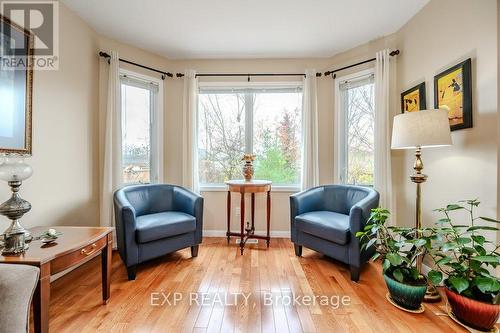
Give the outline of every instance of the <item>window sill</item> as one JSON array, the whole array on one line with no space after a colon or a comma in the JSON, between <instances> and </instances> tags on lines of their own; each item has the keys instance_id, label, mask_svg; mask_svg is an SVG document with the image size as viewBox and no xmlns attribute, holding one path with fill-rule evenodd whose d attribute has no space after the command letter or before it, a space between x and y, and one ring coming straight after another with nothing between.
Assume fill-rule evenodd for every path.
<instances>
[{"instance_id":1,"label":"window sill","mask_svg":"<svg viewBox=\"0 0 500 333\"><path fill-rule=\"evenodd\" d=\"M300 191L300 187L294 186L285 186L275 185L277 186L272 186L272 188L271 192L280 192L291 193L295 193ZM227 192L227 186L223 185L210 185L206 186L200 186L200 192Z\"/></svg>"}]
</instances>

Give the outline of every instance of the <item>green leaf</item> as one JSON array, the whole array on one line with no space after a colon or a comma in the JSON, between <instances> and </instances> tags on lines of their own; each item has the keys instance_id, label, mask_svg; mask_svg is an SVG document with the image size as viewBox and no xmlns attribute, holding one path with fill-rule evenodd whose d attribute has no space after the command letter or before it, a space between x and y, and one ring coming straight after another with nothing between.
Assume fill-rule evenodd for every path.
<instances>
[{"instance_id":1,"label":"green leaf","mask_svg":"<svg viewBox=\"0 0 500 333\"><path fill-rule=\"evenodd\" d=\"M365 233L361 231L357 231L359 232L356 232L356 237L359 238L360 238L365 235Z\"/></svg>"},{"instance_id":2,"label":"green leaf","mask_svg":"<svg viewBox=\"0 0 500 333\"><path fill-rule=\"evenodd\" d=\"M381 254L377 252L371 257L372 262L373 261L376 261L380 256Z\"/></svg>"},{"instance_id":3,"label":"green leaf","mask_svg":"<svg viewBox=\"0 0 500 333\"><path fill-rule=\"evenodd\" d=\"M500 221L492 218L484 217L480 217L480 219L490 222L496 223L500 223Z\"/></svg>"},{"instance_id":4,"label":"green leaf","mask_svg":"<svg viewBox=\"0 0 500 333\"><path fill-rule=\"evenodd\" d=\"M402 283L404 279L404 276L401 270L399 269L395 269L393 273L393 277L398 281Z\"/></svg>"},{"instance_id":5,"label":"green leaf","mask_svg":"<svg viewBox=\"0 0 500 333\"><path fill-rule=\"evenodd\" d=\"M446 206L446 210L450 211L455 210L463 209L464 207L461 206L456 204L451 204Z\"/></svg>"},{"instance_id":6,"label":"green leaf","mask_svg":"<svg viewBox=\"0 0 500 333\"><path fill-rule=\"evenodd\" d=\"M366 247L367 249L371 247L377 240L378 239L374 238L372 239L367 243Z\"/></svg>"},{"instance_id":7,"label":"green leaf","mask_svg":"<svg viewBox=\"0 0 500 333\"><path fill-rule=\"evenodd\" d=\"M480 245L483 245L485 241L485 237L481 235L472 235L471 237L474 241Z\"/></svg>"},{"instance_id":8,"label":"green leaf","mask_svg":"<svg viewBox=\"0 0 500 333\"><path fill-rule=\"evenodd\" d=\"M417 239L414 243L415 247L418 247L416 248L424 246L427 242L425 239Z\"/></svg>"},{"instance_id":9,"label":"green leaf","mask_svg":"<svg viewBox=\"0 0 500 333\"><path fill-rule=\"evenodd\" d=\"M474 282L479 289L484 293L492 293L498 291L500 288L500 283L494 279L487 277L486 277L479 276L474 279Z\"/></svg>"},{"instance_id":10,"label":"green leaf","mask_svg":"<svg viewBox=\"0 0 500 333\"><path fill-rule=\"evenodd\" d=\"M384 259L382 265L383 271L385 272L390 266L391 265L389 260L388 259Z\"/></svg>"},{"instance_id":11,"label":"green leaf","mask_svg":"<svg viewBox=\"0 0 500 333\"><path fill-rule=\"evenodd\" d=\"M468 232L479 230L486 230L495 231L499 230L499 229L495 227L485 226L473 226L467 229Z\"/></svg>"},{"instance_id":12,"label":"green leaf","mask_svg":"<svg viewBox=\"0 0 500 333\"><path fill-rule=\"evenodd\" d=\"M444 257L442 258L435 263L438 265L445 265L451 261L453 259L450 257Z\"/></svg>"},{"instance_id":13,"label":"green leaf","mask_svg":"<svg viewBox=\"0 0 500 333\"><path fill-rule=\"evenodd\" d=\"M439 219L436 223L441 224L448 223L452 221L448 218L443 218Z\"/></svg>"},{"instance_id":14,"label":"green leaf","mask_svg":"<svg viewBox=\"0 0 500 333\"><path fill-rule=\"evenodd\" d=\"M443 276L441 272L432 270L428 273L428 277L432 284L434 285L438 285L442 280Z\"/></svg>"},{"instance_id":15,"label":"green leaf","mask_svg":"<svg viewBox=\"0 0 500 333\"><path fill-rule=\"evenodd\" d=\"M402 263L402 259L400 255L396 253L388 253L386 256L386 257L390 262L391 265L396 266L400 265Z\"/></svg>"},{"instance_id":16,"label":"green leaf","mask_svg":"<svg viewBox=\"0 0 500 333\"><path fill-rule=\"evenodd\" d=\"M480 256L473 257L470 259L481 262L494 263L500 263L500 257L496 256L487 255L484 255Z\"/></svg>"},{"instance_id":17,"label":"green leaf","mask_svg":"<svg viewBox=\"0 0 500 333\"><path fill-rule=\"evenodd\" d=\"M460 237L456 239L457 243L460 245L468 244L469 243L473 241L470 238L466 237Z\"/></svg>"},{"instance_id":18,"label":"green leaf","mask_svg":"<svg viewBox=\"0 0 500 333\"><path fill-rule=\"evenodd\" d=\"M474 248L480 256L482 256L486 255L486 250L480 245L475 245Z\"/></svg>"},{"instance_id":19,"label":"green leaf","mask_svg":"<svg viewBox=\"0 0 500 333\"><path fill-rule=\"evenodd\" d=\"M442 251L446 252L447 251L454 249L457 247L457 243L455 242L449 242L445 243L442 247Z\"/></svg>"},{"instance_id":20,"label":"green leaf","mask_svg":"<svg viewBox=\"0 0 500 333\"><path fill-rule=\"evenodd\" d=\"M469 287L469 283L466 278L455 276L453 277L449 277L448 280L456 291L460 294Z\"/></svg>"}]
</instances>

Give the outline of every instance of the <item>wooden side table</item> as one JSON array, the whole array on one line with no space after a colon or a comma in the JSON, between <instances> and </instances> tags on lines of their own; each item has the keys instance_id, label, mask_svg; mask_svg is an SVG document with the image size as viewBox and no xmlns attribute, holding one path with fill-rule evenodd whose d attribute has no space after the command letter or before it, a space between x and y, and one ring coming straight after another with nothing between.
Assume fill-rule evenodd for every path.
<instances>
[{"instance_id":1,"label":"wooden side table","mask_svg":"<svg viewBox=\"0 0 500 333\"><path fill-rule=\"evenodd\" d=\"M265 239L268 248L270 241L270 223L271 201L271 188L272 182L265 180L254 180L250 181L240 180L233 180L225 182L228 186L227 207L227 239L229 244L231 235L240 237L240 253L243 254L245 244L248 239ZM255 193L267 193L267 232L266 236L258 235L255 234ZM239 192L241 197L240 212L240 233L231 232L230 224L231 208L231 192ZM245 193L251 193L251 226L245 228Z\"/></svg>"},{"instance_id":2,"label":"wooden side table","mask_svg":"<svg viewBox=\"0 0 500 333\"><path fill-rule=\"evenodd\" d=\"M104 227L76 227L56 226L52 228L63 233L54 244L43 246L39 240L31 242L28 250L23 255L8 255L4 256L0 255L0 263L17 264L24 264L39 267L40 273L38 284L35 291L33 303L34 315L34 324L35 332L49 332L49 324L50 286L50 276L57 273L72 267L80 263L93 254L101 252L102 268L102 293L103 303L106 304L110 296L111 261L112 255L112 228ZM36 227L29 229L32 235L36 236L47 230L48 227Z\"/></svg>"}]
</instances>

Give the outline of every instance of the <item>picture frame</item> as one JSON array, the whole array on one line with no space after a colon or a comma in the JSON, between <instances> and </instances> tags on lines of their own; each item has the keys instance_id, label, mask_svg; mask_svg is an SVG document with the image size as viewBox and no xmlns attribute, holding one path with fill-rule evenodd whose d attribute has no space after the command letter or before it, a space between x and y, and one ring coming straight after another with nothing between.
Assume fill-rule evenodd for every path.
<instances>
[{"instance_id":1,"label":"picture frame","mask_svg":"<svg viewBox=\"0 0 500 333\"><path fill-rule=\"evenodd\" d=\"M2 121L0 124L0 155L6 155L13 154L27 156L32 155L32 101L33 79L33 59L34 37L33 33L21 27L2 15L0 15L0 53L3 59L0 68L0 118ZM8 62L14 60L19 65L6 65L4 61ZM13 45L23 45L23 48L14 48Z\"/></svg>"},{"instance_id":2,"label":"picture frame","mask_svg":"<svg viewBox=\"0 0 500 333\"><path fill-rule=\"evenodd\" d=\"M472 109L471 57L461 62L438 74L434 78L434 107L437 109L443 109L447 110L450 123L450 127L451 131L469 128L473 128Z\"/></svg>"},{"instance_id":3,"label":"picture frame","mask_svg":"<svg viewBox=\"0 0 500 333\"><path fill-rule=\"evenodd\" d=\"M409 112L413 112L427 109L426 108L426 93L425 82L423 82L401 93L401 113Z\"/></svg>"}]
</instances>

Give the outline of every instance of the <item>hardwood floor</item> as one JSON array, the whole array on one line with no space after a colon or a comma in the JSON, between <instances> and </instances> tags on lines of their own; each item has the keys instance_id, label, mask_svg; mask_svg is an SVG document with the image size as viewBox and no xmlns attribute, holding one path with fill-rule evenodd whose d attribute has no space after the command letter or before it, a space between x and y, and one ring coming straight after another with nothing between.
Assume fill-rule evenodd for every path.
<instances>
[{"instance_id":1,"label":"hardwood floor","mask_svg":"<svg viewBox=\"0 0 500 333\"><path fill-rule=\"evenodd\" d=\"M444 312L444 303L426 305L426 311L422 314L408 314L393 307L385 299L386 290L379 265L370 263L362 272L360 283L350 282L348 267L305 248L301 259L295 256L291 242L285 239L271 239L271 248L265 249L265 241L260 241L259 245L247 245L244 255L240 256L238 246L233 243L229 246L224 238L207 238L200 247L198 258L191 258L189 249L182 250L139 266L136 281L128 281L126 271L117 253L113 252L111 287L111 297L108 305L102 305L100 278L100 259L96 258L53 283L50 311L50 332L57 332L290 332L466 332L448 317L435 314ZM330 305L325 304L325 298L317 297L316 304L307 305L305 296L329 296ZM302 305L289 305L286 295L294 295ZM342 305L342 297L350 297L349 305ZM224 301L226 294L228 303L225 307L218 300ZM174 294L183 298L175 304ZM337 309L335 296L339 297L340 305ZM272 295L273 305L267 305ZM248 297L247 305L243 297Z\"/></svg>"}]
</instances>

